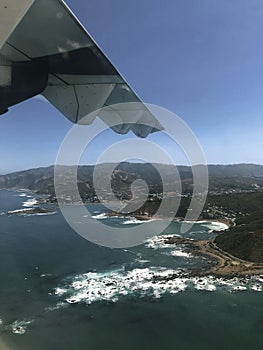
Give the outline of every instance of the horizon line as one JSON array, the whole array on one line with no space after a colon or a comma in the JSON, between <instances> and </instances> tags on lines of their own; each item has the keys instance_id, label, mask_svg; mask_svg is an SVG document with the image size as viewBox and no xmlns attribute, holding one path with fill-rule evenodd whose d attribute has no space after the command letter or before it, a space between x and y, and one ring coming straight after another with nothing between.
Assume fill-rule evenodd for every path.
<instances>
[{"instance_id":1,"label":"horizon line","mask_svg":"<svg viewBox=\"0 0 263 350\"><path fill-rule=\"evenodd\" d=\"M44 166L40 166L36 167L22 169L12 170L0 171L0 176L2 176L19 172L23 172L37 169L54 167L57 166L69 166L67 167L76 166L80 167L85 166L92 166L108 164L116 164L116 165L124 163L133 164L155 164L171 166L182 167L188 167L190 168L196 166L229 166L242 165L246 165L263 166L263 164L255 163L244 162L242 163L216 163L196 164L192 165L186 164L179 164L163 163L157 162L153 163L145 162L135 162L126 161L119 163L111 162L107 162L92 164L80 164L76 165L70 164L72 165L66 164L56 164L58 165L53 164Z\"/></svg>"}]
</instances>

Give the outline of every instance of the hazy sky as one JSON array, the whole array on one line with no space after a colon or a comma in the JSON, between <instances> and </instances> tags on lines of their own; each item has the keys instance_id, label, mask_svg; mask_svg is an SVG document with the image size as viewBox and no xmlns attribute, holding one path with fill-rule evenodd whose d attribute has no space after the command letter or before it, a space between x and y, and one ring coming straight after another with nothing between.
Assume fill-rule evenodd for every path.
<instances>
[{"instance_id":1,"label":"hazy sky","mask_svg":"<svg viewBox=\"0 0 263 350\"><path fill-rule=\"evenodd\" d=\"M135 0L131 1L115 0L66 0L67 3L120 72L144 101L164 107L179 115L192 129L203 147L208 163L235 163L244 162L263 163L262 155L263 143L262 133L263 121L263 49L262 41L263 29L263 0L158 0ZM11 108L10 112L0 118L1 172L53 164L61 141L72 125L57 111L49 104L36 98ZM85 160L90 163L94 162L98 152L111 143L122 138L110 130L94 150L91 149ZM166 147L178 163L183 161L168 141ZM160 135L160 142L165 148L165 142ZM158 142L157 133L151 140Z\"/></svg>"}]
</instances>

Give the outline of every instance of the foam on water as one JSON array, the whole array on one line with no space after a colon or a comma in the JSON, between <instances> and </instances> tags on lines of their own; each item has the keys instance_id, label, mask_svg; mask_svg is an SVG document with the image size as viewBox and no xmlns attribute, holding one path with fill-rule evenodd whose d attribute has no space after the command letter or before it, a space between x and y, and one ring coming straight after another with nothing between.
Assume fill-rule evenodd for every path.
<instances>
[{"instance_id":1,"label":"foam on water","mask_svg":"<svg viewBox=\"0 0 263 350\"><path fill-rule=\"evenodd\" d=\"M55 295L60 296L64 295L67 291L67 289L63 288L58 288L60 287L56 288L55 292L54 293Z\"/></svg>"},{"instance_id":2,"label":"foam on water","mask_svg":"<svg viewBox=\"0 0 263 350\"><path fill-rule=\"evenodd\" d=\"M63 302L70 304L81 303L91 304L98 301L106 301L117 302L121 297L130 296L159 298L168 293L171 295L191 289L208 292L212 292L221 289L230 292L241 292L247 290L258 292L262 291L263 285L262 276L253 276L241 278L234 277L232 278L224 278L212 276L193 277L184 270L180 269L169 269L162 267L152 267L148 268L138 268L128 271L121 269L105 272L91 272L74 276L66 280L64 285L56 288L53 294L63 298Z\"/></svg>"},{"instance_id":3,"label":"foam on water","mask_svg":"<svg viewBox=\"0 0 263 350\"><path fill-rule=\"evenodd\" d=\"M106 212L101 212L103 213L96 211L92 216L92 218L99 220L112 219L110 218L120 219L120 220L119 224L128 225L138 225L144 223L155 221L157 219L141 220L136 218L132 216L130 216L124 215L126 216L120 215L113 215ZM88 217L88 215L83 216L86 217Z\"/></svg>"},{"instance_id":4,"label":"foam on water","mask_svg":"<svg viewBox=\"0 0 263 350\"><path fill-rule=\"evenodd\" d=\"M110 217L106 214L108 213L101 213L99 214L93 215L92 218L99 220L101 220L109 218ZM85 217L87 217L86 214Z\"/></svg>"},{"instance_id":5,"label":"foam on water","mask_svg":"<svg viewBox=\"0 0 263 350\"><path fill-rule=\"evenodd\" d=\"M252 291L261 292L263 290L262 285L261 286L258 282L257 284L252 284L250 288L251 288Z\"/></svg>"},{"instance_id":6,"label":"foam on water","mask_svg":"<svg viewBox=\"0 0 263 350\"><path fill-rule=\"evenodd\" d=\"M35 321L31 320L20 320L22 321L16 320L11 324L6 326L5 329L10 331L14 334L22 335L25 334L30 324L31 324Z\"/></svg>"},{"instance_id":7,"label":"foam on water","mask_svg":"<svg viewBox=\"0 0 263 350\"><path fill-rule=\"evenodd\" d=\"M24 213L25 209L16 209L18 210L8 211L9 214L17 214ZM28 208L28 210L33 209L35 208ZM6 214L4 213L3 213L1 214Z\"/></svg>"},{"instance_id":8,"label":"foam on water","mask_svg":"<svg viewBox=\"0 0 263 350\"><path fill-rule=\"evenodd\" d=\"M46 312L50 312L61 309L66 308L68 305L68 303L63 302L59 302L53 306L46 307L45 310Z\"/></svg>"},{"instance_id":9,"label":"foam on water","mask_svg":"<svg viewBox=\"0 0 263 350\"><path fill-rule=\"evenodd\" d=\"M141 224L146 221L139 220L135 218L131 218L133 219L130 219L126 221L125 220L122 224L126 225L135 224Z\"/></svg>"},{"instance_id":10,"label":"foam on water","mask_svg":"<svg viewBox=\"0 0 263 350\"><path fill-rule=\"evenodd\" d=\"M216 286L216 280L211 276L207 276L209 277L195 277L191 280L195 289L200 290L210 291L214 291L217 289Z\"/></svg>"},{"instance_id":11,"label":"foam on water","mask_svg":"<svg viewBox=\"0 0 263 350\"><path fill-rule=\"evenodd\" d=\"M167 240L167 239L175 237L181 237L180 235L172 234L173 235L170 234L166 235L160 235L154 236L150 238L145 241L145 246L148 248L155 249L159 249L170 248L174 245L165 243Z\"/></svg>"},{"instance_id":12,"label":"foam on water","mask_svg":"<svg viewBox=\"0 0 263 350\"><path fill-rule=\"evenodd\" d=\"M204 221L199 221L198 223L203 225L201 226L204 226L208 228L212 231L220 232L229 229L229 226L227 224L220 222L210 222Z\"/></svg>"},{"instance_id":13,"label":"foam on water","mask_svg":"<svg viewBox=\"0 0 263 350\"><path fill-rule=\"evenodd\" d=\"M75 303L84 302L88 304L102 300L115 302L122 296L131 295L146 296L151 296L158 298L168 291L175 293L185 290L187 287L183 278L178 276L180 270L174 270L162 268L153 268L134 269L130 271L118 270L102 273L88 272L90 273L75 276L69 285L63 288L57 288L54 293L59 296L64 296L67 303Z\"/></svg>"},{"instance_id":14,"label":"foam on water","mask_svg":"<svg viewBox=\"0 0 263 350\"><path fill-rule=\"evenodd\" d=\"M28 207L26 208L34 206L38 204L38 202L36 198L29 198L27 201L23 202L22 206L24 207Z\"/></svg>"},{"instance_id":15,"label":"foam on water","mask_svg":"<svg viewBox=\"0 0 263 350\"><path fill-rule=\"evenodd\" d=\"M133 224L140 224L149 222L156 221L156 219L142 220L137 219L133 217L129 218L129 220L123 222L122 224L128 225Z\"/></svg>"},{"instance_id":16,"label":"foam on water","mask_svg":"<svg viewBox=\"0 0 263 350\"><path fill-rule=\"evenodd\" d=\"M42 216L53 215L57 213L57 211L55 211L53 212L40 213L28 214L24 214L27 216Z\"/></svg>"},{"instance_id":17,"label":"foam on water","mask_svg":"<svg viewBox=\"0 0 263 350\"><path fill-rule=\"evenodd\" d=\"M184 251L182 250L184 249L177 249L172 251L169 253L173 256L178 257L183 257L188 258L192 257L192 254L188 253Z\"/></svg>"},{"instance_id":18,"label":"foam on water","mask_svg":"<svg viewBox=\"0 0 263 350\"><path fill-rule=\"evenodd\" d=\"M40 276L41 278L50 277L53 275L49 273L45 274L41 274Z\"/></svg>"},{"instance_id":19,"label":"foam on water","mask_svg":"<svg viewBox=\"0 0 263 350\"><path fill-rule=\"evenodd\" d=\"M0 213L0 215L12 214L15 214L25 216L42 216L53 215L57 213L57 211L48 212L44 213L28 213L24 211L27 210L33 210L36 208L30 207L26 208L28 209L19 209L11 211L7 211L9 212L5 213L6 212Z\"/></svg>"},{"instance_id":20,"label":"foam on water","mask_svg":"<svg viewBox=\"0 0 263 350\"><path fill-rule=\"evenodd\" d=\"M101 213L93 213L97 215L92 215L92 218L99 220L102 220L111 218L124 219L129 219L127 220L119 223L122 224L126 224L124 225L133 224L140 224L144 222L141 220L139 220L131 216L113 215L108 215L110 214L105 212ZM83 216L86 217L88 217L88 215ZM150 221L152 221L151 219Z\"/></svg>"}]
</instances>

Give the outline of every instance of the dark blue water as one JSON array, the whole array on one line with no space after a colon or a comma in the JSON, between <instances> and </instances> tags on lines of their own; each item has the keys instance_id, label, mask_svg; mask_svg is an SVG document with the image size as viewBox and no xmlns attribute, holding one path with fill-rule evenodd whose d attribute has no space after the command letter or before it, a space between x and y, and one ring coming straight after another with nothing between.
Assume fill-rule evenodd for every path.
<instances>
[{"instance_id":1,"label":"dark blue water","mask_svg":"<svg viewBox=\"0 0 263 350\"><path fill-rule=\"evenodd\" d=\"M242 286L241 281L231 281L230 286L220 285L220 281L210 280L204 288L199 282L180 278L174 280L170 287L160 279L179 269L187 269L207 263L202 258L187 255L183 247L164 247L157 239L139 247L124 249L113 249L97 246L85 240L72 231L59 212L53 215L41 216L0 215L0 320L0 349L7 350L88 349L92 350L117 349L123 350L138 349L146 350L173 349L186 350L195 349L263 349L263 305L262 292L253 290L251 281L244 287L244 291L234 292L234 286ZM9 191L0 191L0 212L21 209L23 204L30 197L20 197L21 193ZM196 224L189 236L198 239L211 236L206 225ZM178 222L168 228L166 233L178 233ZM100 205L91 205L90 210L97 213L102 209ZM159 279L152 279L152 274Z\"/></svg>"}]
</instances>

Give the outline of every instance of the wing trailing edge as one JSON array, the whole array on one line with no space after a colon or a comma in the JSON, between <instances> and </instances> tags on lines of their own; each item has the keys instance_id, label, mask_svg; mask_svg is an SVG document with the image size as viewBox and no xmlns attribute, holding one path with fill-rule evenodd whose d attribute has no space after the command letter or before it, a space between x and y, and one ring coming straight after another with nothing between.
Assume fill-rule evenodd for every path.
<instances>
[{"instance_id":1,"label":"wing trailing edge","mask_svg":"<svg viewBox=\"0 0 263 350\"><path fill-rule=\"evenodd\" d=\"M138 137L146 137L148 134L163 129L155 117L151 114L136 94L130 87L62 0L1 0L0 6L0 114L7 112L9 107L37 95L41 94L65 116L73 123L82 123L85 117L85 123L92 123L95 118L94 112L116 132L122 134L132 130ZM141 104L143 113L134 113L134 118L132 123L126 120L125 114L107 107L126 102ZM112 116L113 112L117 114L121 124L113 126L107 117L107 113Z\"/></svg>"}]
</instances>

